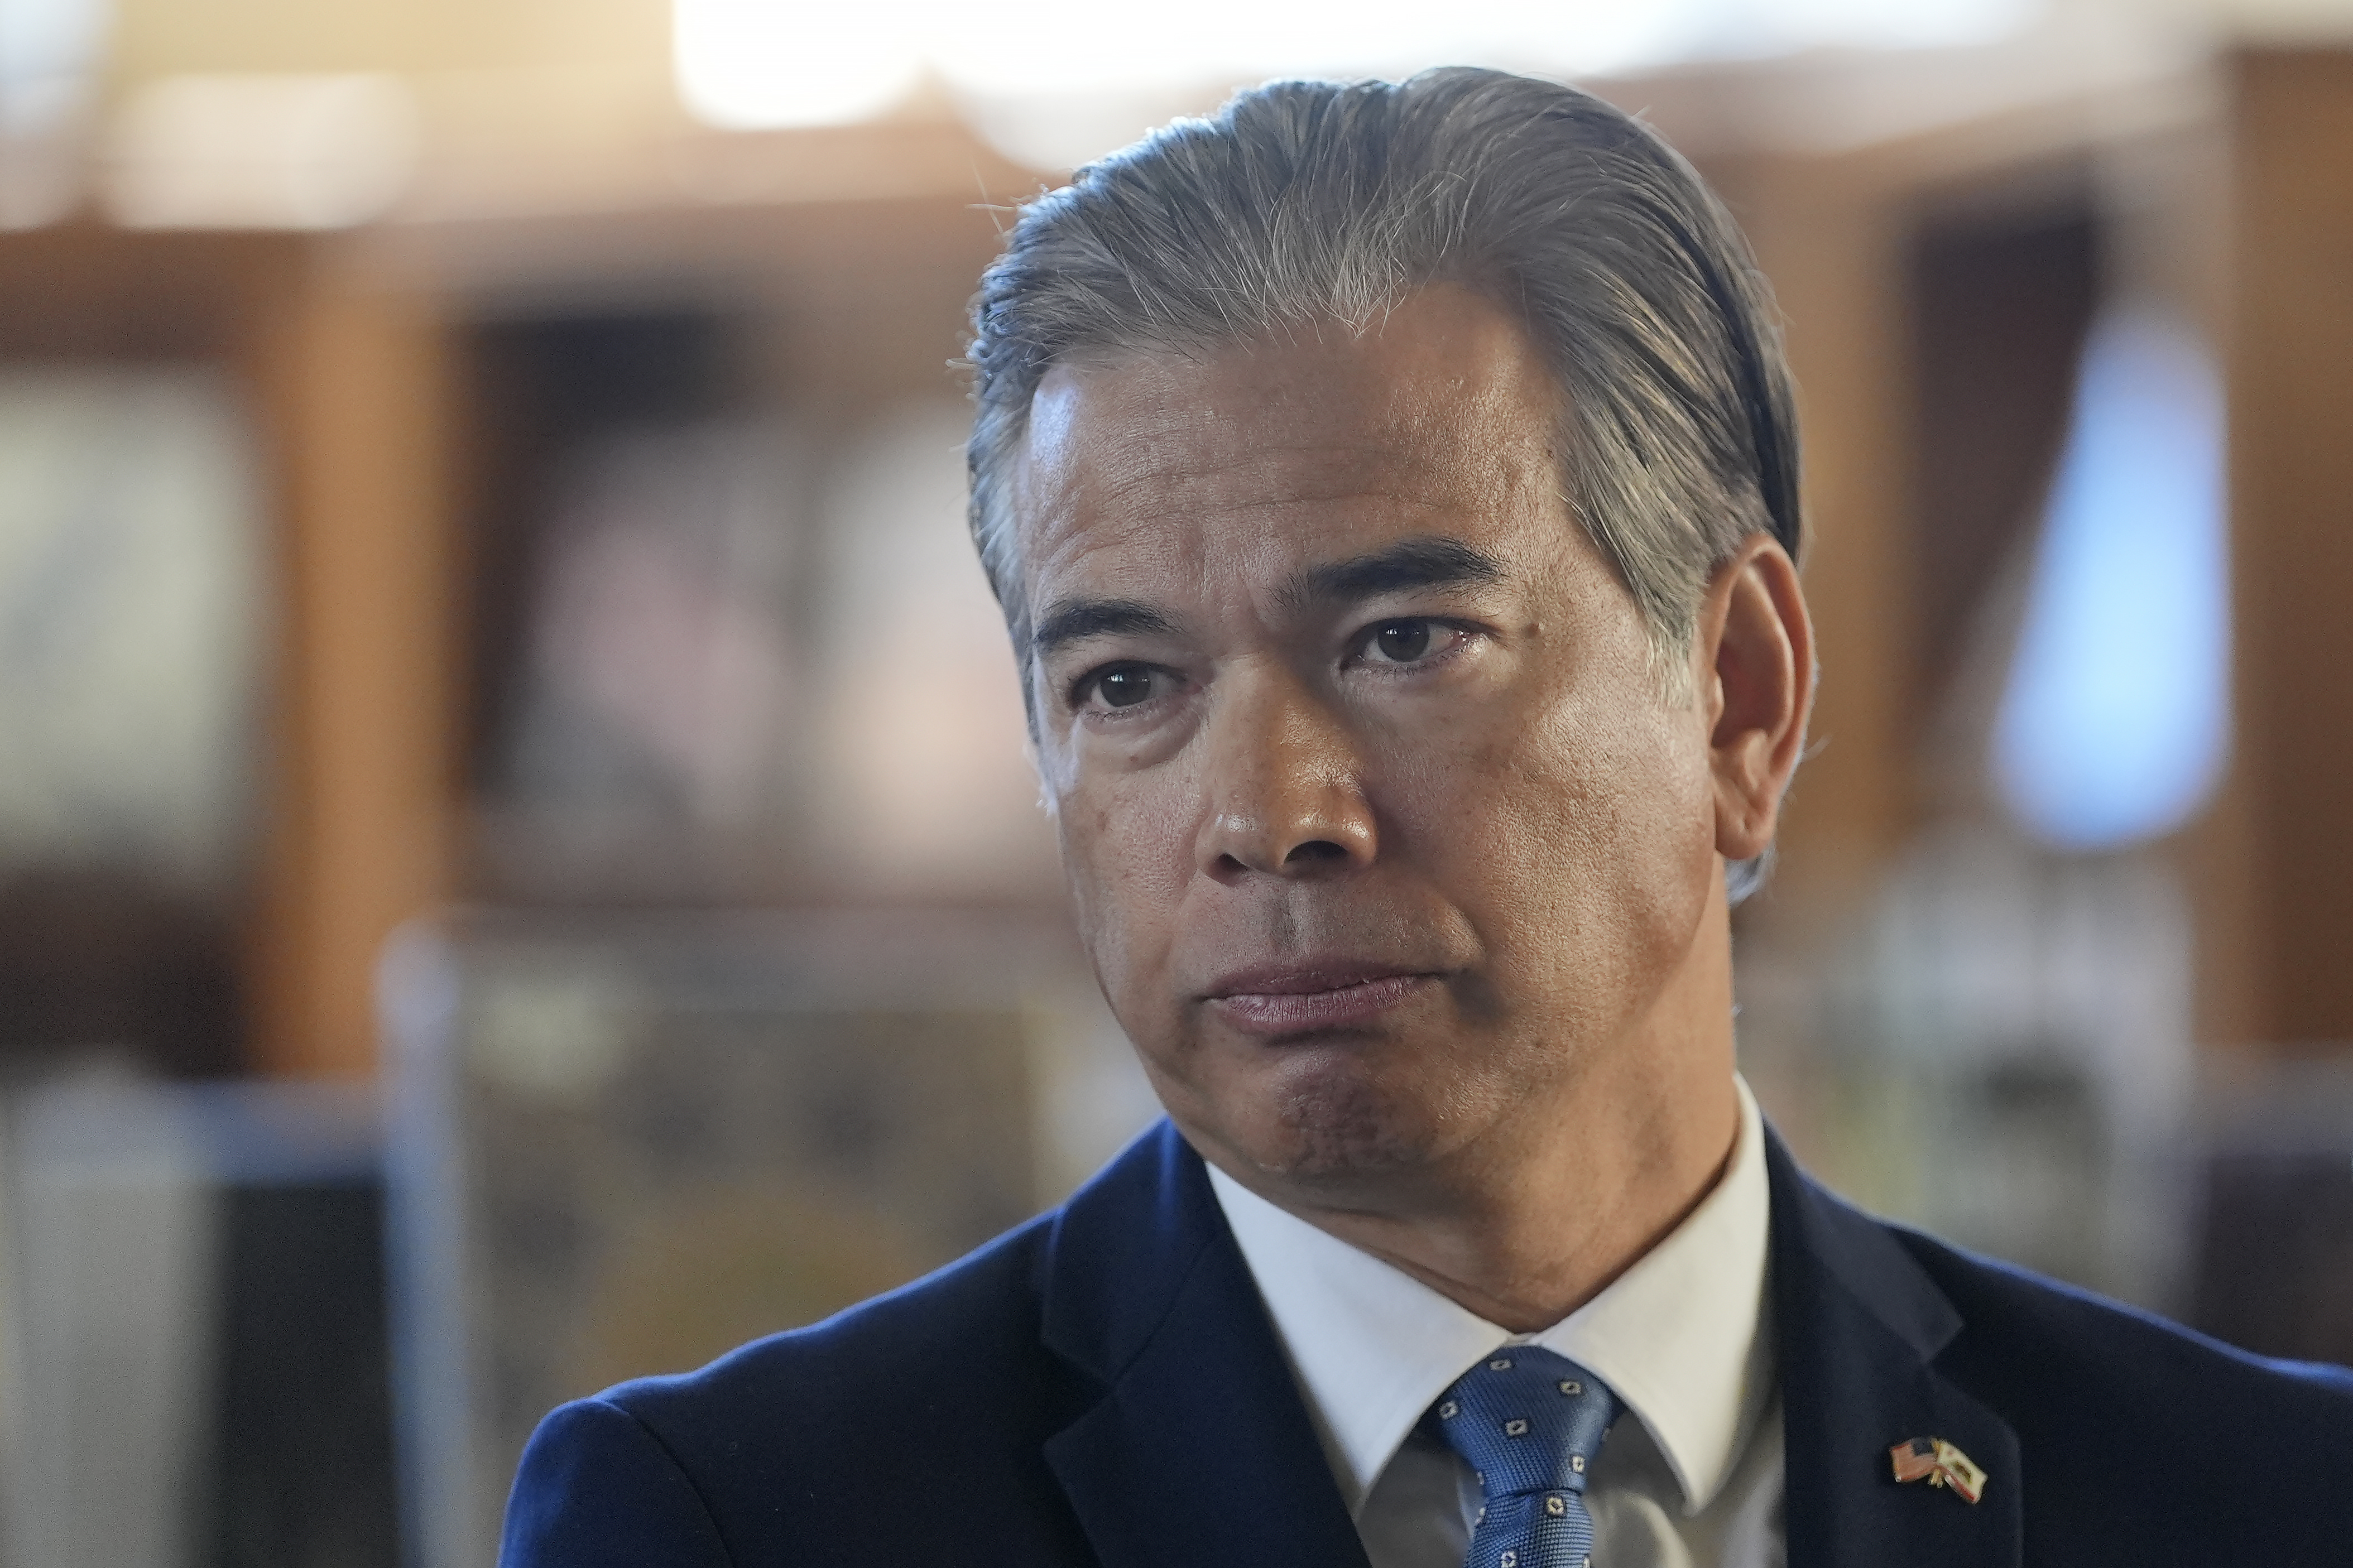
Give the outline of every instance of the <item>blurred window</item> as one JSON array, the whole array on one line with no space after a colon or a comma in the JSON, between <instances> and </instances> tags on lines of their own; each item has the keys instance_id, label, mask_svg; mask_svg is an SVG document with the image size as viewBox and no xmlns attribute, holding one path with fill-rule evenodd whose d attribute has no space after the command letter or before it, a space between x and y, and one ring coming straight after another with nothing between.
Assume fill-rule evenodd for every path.
<instances>
[{"instance_id":1,"label":"blurred window","mask_svg":"<svg viewBox=\"0 0 2353 1568\"><path fill-rule=\"evenodd\" d=\"M79 195L79 133L87 122L113 8L105 0L0 0L0 228L32 227L62 216Z\"/></svg>"},{"instance_id":2,"label":"blurred window","mask_svg":"<svg viewBox=\"0 0 2353 1568\"><path fill-rule=\"evenodd\" d=\"M2114 849L2173 831L2202 806L2218 781L2228 747L2229 584L2224 503L2222 407L2217 375L2205 348L2181 323L2142 305L2114 306L2097 323L2084 353L2068 442L2052 489L2022 627L1994 728L1994 769L2003 800L2028 827L2060 849Z\"/></svg>"}]
</instances>

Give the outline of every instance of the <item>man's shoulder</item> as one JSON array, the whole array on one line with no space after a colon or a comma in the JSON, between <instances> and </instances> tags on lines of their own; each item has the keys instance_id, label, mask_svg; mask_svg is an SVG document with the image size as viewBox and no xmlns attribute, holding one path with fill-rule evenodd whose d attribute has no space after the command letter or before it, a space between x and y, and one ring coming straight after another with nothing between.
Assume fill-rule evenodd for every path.
<instances>
[{"instance_id":1,"label":"man's shoulder","mask_svg":"<svg viewBox=\"0 0 2353 1568\"><path fill-rule=\"evenodd\" d=\"M870 1409L914 1401L930 1409L968 1408L984 1424L1060 1412L1060 1395L1094 1368L1116 1366L1120 1353L1080 1331L1076 1342L1058 1346L1050 1319L1059 1297L1061 1327L1096 1331L1137 1315L1166 1290L1201 1238L1199 1218L1176 1213L1189 1153L1165 1121L1141 1136L1068 1201L929 1276L812 1325L752 1342L694 1373L625 1383L597 1397L659 1428L725 1426L783 1419L803 1428L832 1422L837 1438ZM1206 1179L1196 1177L1195 1208L1208 1205Z\"/></svg>"},{"instance_id":2,"label":"man's shoulder","mask_svg":"<svg viewBox=\"0 0 2353 1568\"><path fill-rule=\"evenodd\" d=\"M2225 1422L2242 1417L2274 1421L2290 1411L2353 1429L2353 1370L2264 1357L2233 1347L2149 1312L2001 1261L1971 1253L1904 1226L1890 1227L1960 1312L1966 1327L1947 1355L1982 1373L1996 1374L2015 1393L2099 1394L2103 1406L2119 1401L2138 1415ZM2186 1396L2194 1388L2203 1407L2192 1410Z\"/></svg>"},{"instance_id":3,"label":"man's shoulder","mask_svg":"<svg viewBox=\"0 0 2353 1568\"><path fill-rule=\"evenodd\" d=\"M1775 1144L1775 1250L1793 1539L1845 1540L1870 1561L1919 1557L1923 1515L1889 1476L1888 1446L1926 1436L1951 1440L1989 1473L1985 1508L1946 1524L1976 1531L1985 1550L2022 1540L2026 1562L2097 1564L2229 1552L2271 1563L2339 1561L2353 1519L2341 1472L2353 1446L2353 1373L2253 1356L2142 1311L1865 1215L1807 1178Z\"/></svg>"},{"instance_id":4,"label":"man's shoulder","mask_svg":"<svg viewBox=\"0 0 2353 1568\"><path fill-rule=\"evenodd\" d=\"M2353 1451L2353 1370L2253 1355L2142 1310L1898 1227L1890 1227L1957 1309L1964 1326L1936 1362L1937 1369L2007 1420L2019 1436L2030 1518L2046 1529L2072 1524L2105 1531L2161 1520L2171 1500L2208 1520L2232 1517L2279 1550L2294 1554L2353 1523L2353 1508L2340 1500L2344 1465Z\"/></svg>"},{"instance_id":5,"label":"man's shoulder","mask_svg":"<svg viewBox=\"0 0 2353 1568\"><path fill-rule=\"evenodd\" d=\"M913 1405L930 1410L988 1399L1002 1413L1006 1384L1037 1382L1041 1269L1056 1215L1034 1219L936 1272L819 1322L752 1341L695 1372L626 1382L596 1396L649 1426L666 1440L692 1444L700 1433L725 1434L724 1441L789 1441L790 1434L830 1431L837 1440L880 1411Z\"/></svg>"},{"instance_id":6,"label":"man's shoulder","mask_svg":"<svg viewBox=\"0 0 2353 1568\"><path fill-rule=\"evenodd\" d=\"M2150 1434L2192 1420L2211 1430L2277 1426L2283 1416L2309 1417L2321 1432L2353 1428L2353 1370L2253 1355L2149 1312L1863 1212L1799 1171L1782 1146L1773 1142L1776 1267L1859 1300L1905 1345L2029 1434L2031 1428L2095 1420L2131 1419ZM1803 1290L1782 1304L1802 1319L1811 1314ZM1832 1359L1853 1354L1850 1346L1816 1346Z\"/></svg>"},{"instance_id":7,"label":"man's shoulder","mask_svg":"<svg viewBox=\"0 0 2353 1568\"><path fill-rule=\"evenodd\" d=\"M1088 1560L1074 1514L1050 1468L1046 1444L1102 1400L1106 1382L1149 1338L1204 1244L1214 1200L1181 1142L1165 1122L1143 1136L1069 1202L932 1275L816 1324L755 1341L692 1373L630 1381L557 1409L540 1425L523 1457L510 1500L503 1561L511 1568L681 1567L715 1561L830 1561L926 1553L943 1510L988 1549L972 1559L1034 1566ZM926 1510L907 1510L904 1481L912 1465L925 1476ZM653 1552L631 1542L688 1543Z\"/></svg>"},{"instance_id":8,"label":"man's shoulder","mask_svg":"<svg viewBox=\"0 0 2353 1568\"><path fill-rule=\"evenodd\" d=\"M814 1325L754 1341L691 1373L628 1381L550 1414L527 1449L510 1503L504 1563L572 1563L601 1510L633 1527L659 1516L662 1541L711 1540L727 1561L765 1560L783 1552L826 1555L843 1519L891 1517L903 1461L919 1455L934 1499L1018 1544L1022 1561L1061 1561L1071 1526L1036 1460L1042 1437L1064 1425L1087 1395L1075 1375L1039 1345L1039 1274L1057 1215L1037 1218L938 1272Z\"/></svg>"}]
</instances>

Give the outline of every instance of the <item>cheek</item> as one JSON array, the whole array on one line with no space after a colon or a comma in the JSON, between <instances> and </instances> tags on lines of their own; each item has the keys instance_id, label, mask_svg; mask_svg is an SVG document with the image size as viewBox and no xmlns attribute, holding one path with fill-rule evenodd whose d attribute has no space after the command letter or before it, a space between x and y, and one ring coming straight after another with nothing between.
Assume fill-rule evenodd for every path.
<instances>
[{"instance_id":1,"label":"cheek","mask_svg":"<svg viewBox=\"0 0 2353 1568\"><path fill-rule=\"evenodd\" d=\"M1155 773L1087 779L1059 797L1055 813L1062 858L1081 933L1101 982L1124 1023L1137 995L1166 970L1178 910L1191 879L1191 834L1182 782Z\"/></svg>"},{"instance_id":2,"label":"cheek","mask_svg":"<svg viewBox=\"0 0 2353 1568\"><path fill-rule=\"evenodd\" d=\"M1646 691L1599 712L1567 712L1539 732L1548 757L1560 759L1569 775L1539 798L1559 803L1549 831L1559 850L1551 868L1562 883L1563 913L1574 913L1591 960L1611 952L1624 979L1679 960L1706 902L1706 880L1714 870L1713 801L1704 752L1686 716L1660 710Z\"/></svg>"},{"instance_id":3,"label":"cheek","mask_svg":"<svg viewBox=\"0 0 2353 1568\"><path fill-rule=\"evenodd\" d=\"M1579 1008L1648 989L1641 976L1663 974L1683 952L1704 910L1714 862L1713 801L1704 752L1684 715L1663 712L1642 692L1630 700L1569 697L1483 738L1462 736L1413 771L1409 791L1425 848L1418 857L1482 931L1482 944L1504 961L1497 983L1520 994L1547 994Z\"/></svg>"}]
</instances>

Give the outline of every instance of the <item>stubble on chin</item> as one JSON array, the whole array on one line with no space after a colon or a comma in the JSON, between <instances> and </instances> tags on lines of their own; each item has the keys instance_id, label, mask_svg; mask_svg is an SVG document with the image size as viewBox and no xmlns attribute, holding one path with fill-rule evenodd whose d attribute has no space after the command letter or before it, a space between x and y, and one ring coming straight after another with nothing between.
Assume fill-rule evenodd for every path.
<instances>
[{"instance_id":1,"label":"stubble on chin","mask_svg":"<svg viewBox=\"0 0 2353 1568\"><path fill-rule=\"evenodd\" d=\"M1488 1053L1482 1058L1327 1061L1267 1086L1255 1113L1226 1123L1251 1145L1236 1151L1268 1175L1341 1206L1393 1202L1403 1193L1457 1181L1463 1162L1499 1139L1510 1141L1525 1131L1525 1110L1553 1098L1565 1064L1555 1051L1526 1048Z\"/></svg>"},{"instance_id":2,"label":"stubble on chin","mask_svg":"<svg viewBox=\"0 0 2353 1568\"><path fill-rule=\"evenodd\" d=\"M1306 1184L1344 1187L1353 1179L1376 1178L1423 1163L1430 1157L1436 1131L1425 1108L1403 1101L1388 1085L1350 1075L1335 1075L1317 1082L1288 1087L1276 1096L1268 1117L1264 1148L1250 1152L1269 1173Z\"/></svg>"}]
</instances>

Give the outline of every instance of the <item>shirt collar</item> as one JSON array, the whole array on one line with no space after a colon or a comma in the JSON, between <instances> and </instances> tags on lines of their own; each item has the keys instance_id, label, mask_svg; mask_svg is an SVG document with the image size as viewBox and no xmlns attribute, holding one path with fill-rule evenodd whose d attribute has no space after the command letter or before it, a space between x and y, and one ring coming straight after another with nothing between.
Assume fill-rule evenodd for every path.
<instances>
[{"instance_id":1,"label":"shirt collar","mask_svg":"<svg viewBox=\"0 0 2353 1568\"><path fill-rule=\"evenodd\" d=\"M1769 1394L1774 1368L1763 1318L1770 1202L1760 1114L1746 1084L1735 1077L1741 1116L1735 1151L1720 1181L1676 1228L1571 1316L1536 1335L1516 1335L1479 1317L1403 1272L1280 1209L1210 1166L1210 1182L1297 1374L1333 1470L1353 1515L1423 1413L1464 1370L1505 1342L1534 1342L1577 1361L1608 1384L1649 1432L1676 1475L1686 1513L1697 1513L1719 1491Z\"/></svg>"}]
</instances>

